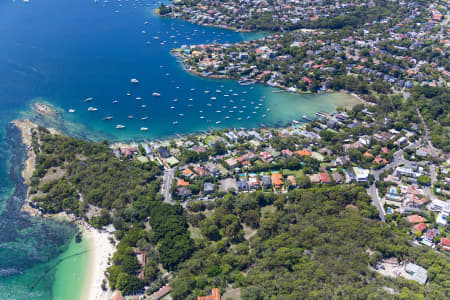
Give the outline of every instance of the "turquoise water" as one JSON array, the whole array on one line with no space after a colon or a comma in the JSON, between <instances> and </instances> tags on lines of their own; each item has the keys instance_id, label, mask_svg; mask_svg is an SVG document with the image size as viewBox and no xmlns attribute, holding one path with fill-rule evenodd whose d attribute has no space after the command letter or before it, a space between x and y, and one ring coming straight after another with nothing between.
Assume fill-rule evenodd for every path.
<instances>
[{"instance_id":1,"label":"turquoise water","mask_svg":"<svg viewBox=\"0 0 450 300\"><path fill-rule=\"evenodd\" d=\"M222 29L200 27L183 21L160 18L153 15L152 10L159 5L155 2L115 1L95 4L92 0L33 0L29 3L18 1L0 1L0 241L0 299L52 299L65 293L57 283L63 282L67 272L59 272L50 264L73 250L71 241L76 229L67 224L27 217L19 211L25 197L26 187L21 183L20 169L25 153L17 131L8 127L9 121L22 116L34 99L47 102L60 109L66 133L92 139L124 140L160 138L179 133L192 133L214 127L254 127L263 124L270 126L282 125L303 115L313 116L319 110L333 111L337 105L349 105L355 101L350 96L338 94L306 95L302 96L284 93L273 93L274 89L262 86L244 87L233 81L204 79L185 72L182 65L170 53L170 49L185 44L197 44L213 42L230 43L262 37L257 33L236 33ZM136 78L141 82L136 85L130 83L130 78ZM98 108L97 112L87 112L90 106ZM114 127L121 123L127 127L119 130ZM103 121L106 116L114 117L112 121ZM161 97L152 97L153 92L160 93ZM94 101L83 102L90 96ZM148 131L141 131L140 127L147 127ZM76 113L67 112L71 107Z\"/></svg>"}]
</instances>

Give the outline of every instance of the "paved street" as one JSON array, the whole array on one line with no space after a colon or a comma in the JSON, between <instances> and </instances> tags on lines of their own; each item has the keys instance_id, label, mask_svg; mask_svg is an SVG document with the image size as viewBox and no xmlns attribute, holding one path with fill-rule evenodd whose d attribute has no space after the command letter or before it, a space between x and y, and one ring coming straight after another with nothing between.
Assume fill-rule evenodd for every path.
<instances>
[{"instance_id":1,"label":"paved street","mask_svg":"<svg viewBox=\"0 0 450 300\"><path fill-rule=\"evenodd\" d=\"M170 191L174 177L175 173L175 169L171 169L165 169L164 172L163 182L161 192L164 196L164 202L174 205L176 203L171 199L171 195Z\"/></svg>"}]
</instances>

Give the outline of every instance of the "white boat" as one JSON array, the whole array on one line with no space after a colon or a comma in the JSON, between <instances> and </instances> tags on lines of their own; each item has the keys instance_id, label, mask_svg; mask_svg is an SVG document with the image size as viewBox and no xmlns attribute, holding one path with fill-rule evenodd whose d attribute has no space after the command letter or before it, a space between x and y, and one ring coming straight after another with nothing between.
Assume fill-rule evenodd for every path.
<instances>
[{"instance_id":1,"label":"white boat","mask_svg":"<svg viewBox=\"0 0 450 300\"><path fill-rule=\"evenodd\" d=\"M171 106L170 109L175 109L175 107L173 106Z\"/></svg>"},{"instance_id":2,"label":"white boat","mask_svg":"<svg viewBox=\"0 0 450 300\"><path fill-rule=\"evenodd\" d=\"M151 94L153 95L151 96L158 97L160 96L160 94L155 92Z\"/></svg>"},{"instance_id":3,"label":"white boat","mask_svg":"<svg viewBox=\"0 0 450 300\"><path fill-rule=\"evenodd\" d=\"M146 116L144 117L142 117L141 120L147 120L149 118Z\"/></svg>"},{"instance_id":4,"label":"white boat","mask_svg":"<svg viewBox=\"0 0 450 300\"><path fill-rule=\"evenodd\" d=\"M216 97L211 97L211 100L216 100Z\"/></svg>"},{"instance_id":5,"label":"white boat","mask_svg":"<svg viewBox=\"0 0 450 300\"><path fill-rule=\"evenodd\" d=\"M146 108L148 106L144 105L141 105L142 108Z\"/></svg>"},{"instance_id":6,"label":"white boat","mask_svg":"<svg viewBox=\"0 0 450 300\"><path fill-rule=\"evenodd\" d=\"M220 121L216 121L216 124L220 124L222 122Z\"/></svg>"},{"instance_id":7,"label":"white boat","mask_svg":"<svg viewBox=\"0 0 450 300\"><path fill-rule=\"evenodd\" d=\"M136 97L136 100L142 100L142 98L140 97Z\"/></svg>"},{"instance_id":8,"label":"white boat","mask_svg":"<svg viewBox=\"0 0 450 300\"><path fill-rule=\"evenodd\" d=\"M141 127L140 130L143 131L148 131L148 128L144 127Z\"/></svg>"},{"instance_id":9,"label":"white boat","mask_svg":"<svg viewBox=\"0 0 450 300\"><path fill-rule=\"evenodd\" d=\"M89 102L93 100L93 98L91 97L87 98L83 101L85 102Z\"/></svg>"},{"instance_id":10,"label":"white boat","mask_svg":"<svg viewBox=\"0 0 450 300\"><path fill-rule=\"evenodd\" d=\"M113 104L117 104L120 103L116 100L113 100L112 102Z\"/></svg>"},{"instance_id":11,"label":"white boat","mask_svg":"<svg viewBox=\"0 0 450 300\"><path fill-rule=\"evenodd\" d=\"M137 79L133 78L129 81L134 84L138 84L139 82Z\"/></svg>"},{"instance_id":12,"label":"white boat","mask_svg":"<svg viewBox=\"0 0 450 300\"><path fill-rule=\"evenodd\" d=\"M118 124L117 126L116 124L116 129L120 129L125 128L125 126L120 124Z\"/></svg>"},{"instance_id":13,"label":"white boat","mask_svg":"<svg viewBox=\"0 0 450 300\"><path fill-rule=\"evenodd\" d=\"M204 119L204 116L200 116L200 119Z\"/></svg>"},{"instance_id":14,"label":"white boat","mask_svg":"<svg viewBox=\"0 0 450 300\"><path fill-rule=\"evenodd\" d=\"M131 96L131 93L127 92L126 96L127 94L127 96Z\"/></svg>"},{"instance_id":15,"label":"white boat","mask_svg":"<svg viewBox=\"0 0 450 300\"><path fill-rule=\"evenodd\" d=\"M178 121L174 121L173 124L173 125L177 125L178 123Z\"/></svg>"},{"instance_id":16,"label":"white boat","mask_svg":"<svg viewBox=\"0 0 450 300\"><path fill-rule=\"evenodd\" d=\"M90 107L89 106L88 111L98 111L98 109L94 107Z\"/></svg>"},{"instance_id":17,"label":"white boat","mask_svg":"<svg viewBox=\"0 0 450 300\"><path fill-rule=\"evenodd\" d=\"M69 109L68 112L70 113L74 113L76 111L73 109Z\"/></svg>"},{"instance_id":18,"label":"white boat","mask_svg":"<svg viewBox=\"0 0 450 300\"><path fill-rule=\"evenodd\" d=\"M112 120L112 116L108 116L103 119L104 120Z\"/></svg>"},{"instance_id":19,"label":"white boat","mask_svg":"<svg viewBox=\"0 0 450 300\"><path fill-rule=\"evenodd\" d=\"M182 113L180 113L179 116L181 116L181 117L185 115Z\"/></svg>"}]
</instances>

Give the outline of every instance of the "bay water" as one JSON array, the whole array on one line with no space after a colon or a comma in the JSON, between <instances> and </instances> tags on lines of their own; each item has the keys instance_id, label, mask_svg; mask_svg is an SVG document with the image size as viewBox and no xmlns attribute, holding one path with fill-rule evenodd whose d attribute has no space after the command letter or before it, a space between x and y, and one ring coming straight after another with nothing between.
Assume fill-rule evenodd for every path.
<instances>
[{"instance_id":1,"label":"bay water","mask_svg":"<svg viewBox=\"0 0 450 300\"><path fill-rule=\"evenodd\" d=\"M77 229L71 224L29 217L19 210L26 196L26 188L21 177L21 165L26 155L18 130L8 124L16 118L31 117L30 104L34 101L46 102L59 111L58 116L62 121L64 133L92 140L147 140L203 131L212 128L251 128L259 126L281 126L304 115L312 118L317 111L334 111L337 106L348 106L355 103L355 99L345 94L300 95L285 93L261 85L241 86L235 81L200 78L185 71L182 64L169 52L172 48L184 45L210 43L231 43L263 37L265 33L238 33L223 29L198 26L184 21L156 17L152 11L160 5L151 1L33 0L27 1L0 1L0 299L77 299L81 296L74 292L82 289L89 245L74 243L73 238ZM138 84L130 83L133 78L139 80ZM116 125L125 125L124 129L116 129ZM89 106L98 110L88 112Z\"/></svg>"}]
</instances>

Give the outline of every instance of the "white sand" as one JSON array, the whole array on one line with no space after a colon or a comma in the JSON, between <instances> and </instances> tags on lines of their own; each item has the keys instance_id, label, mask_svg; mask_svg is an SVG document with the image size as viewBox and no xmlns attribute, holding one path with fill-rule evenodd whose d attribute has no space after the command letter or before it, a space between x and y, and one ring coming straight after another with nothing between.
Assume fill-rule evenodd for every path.
<instances>
[{"instance_id":1,"label":"white sand","mask_svg":"<svg viewBox=\"0 0 450 300\"><path fill-rule=\"evenodd\" d=\"M83 224L83 238L87 239L90 245L89 247L90 251L89 258L88 282L86 285L86 289L82 299L85 300L107 300L111 299L112 293L107 283L108 290L104 291L101 286L103 280L107 278L104 273L109 266L108 261L115 251L115 246L111 244L109 238L114 236L107 232L97 230L86 224Z\"/></svg>"}]
</instances>

